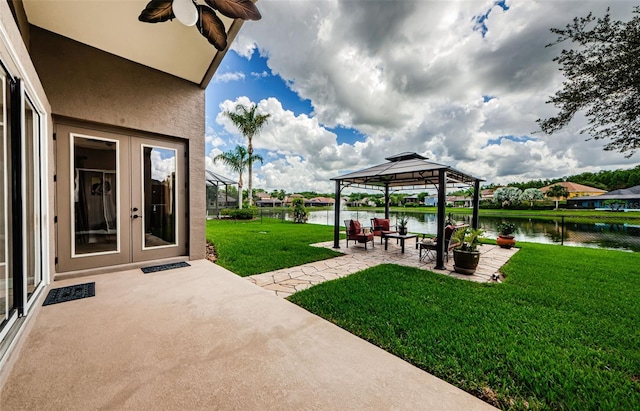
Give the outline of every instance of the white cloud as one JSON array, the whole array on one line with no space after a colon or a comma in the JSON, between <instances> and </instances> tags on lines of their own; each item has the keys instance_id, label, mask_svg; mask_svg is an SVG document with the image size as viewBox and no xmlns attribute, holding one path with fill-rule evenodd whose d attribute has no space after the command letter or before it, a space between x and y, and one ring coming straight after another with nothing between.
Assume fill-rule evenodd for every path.
<instances>
[{"instance_id":1,"label":"white cloud","mask_svg":"<svg viewBox=\"0 0 640 411\"><path fill-rule=\"evenodd\" d=\"M176 153L173 149L157 148L153 148L150 153L151 178L158 181L164 181L171 178L173 174L176 171L175 166Z\"/></svg>"},{"instance_id":2,"label":"white cloud","mask_svg":"<svg viewBox=\"0 0 640 411\"><path fill-rule=\"evenodd\" d=\"M260 78L264 78L269 76L269 73L265 71L264 71L260 73L256 72L251 72L251 74L253 77Z\"/></svg>"},{"instance_id":3,"label":"white cloud","mask_svg":"<svg viewBox=\"0 0 640 411\"><path fill-rule=\"evenodd\" d=\"M508 1L509 10L504 11L491 0L445 2L435 1L396 1L281 0L258 3L264 19L244 26L232 47L240 54L249 57L255 48L267 59L272 75L280 75L300 97L311 101L315 111L309 115L295 115L274 98L259 101L260 110L272 116L264 131L254 142L255 147L269 154L259 172L255 184L269 190L284 188L333 190L329 178L344 172L376 164L388 156L403 151L414 151L492 182L503 182L563 176L581 172L632 166L638 161L614 152L604 152L602 141L585 141L586 136L578 134L585 120L579 119L556 135L539 134L536 119L552 115L556 110L545 102L560 86L563 80L553 59L564 46L544 47L556 38L548 29L563 26L591 11L600 16L611 6L613 18L629 19L634 3L621 1ZM352 144L338 144L337 136L323 127L353 127L367 136L366 140ZM485 36L474 28L476 17L489 11ZM233 109L238 102L251 103L246 97L222 103L222 109ZM238 134L228 120L220 116L216 119L230 134ZM532 137L516 142L503 136ZM495 97L485 103L483 96Z\"/></svg>"},{"instance_id":4,"label":"white cloud","mask_svg":"<svg viewBox=\"0 0 640 411\"><path fill-rule=\"evenodd\" d=\"M244 80L245 78L245 74L241 72L225 72L227 73L216 74L214 78L214 82L227 83L227 82Z\"/></svg>"}]
</instances>

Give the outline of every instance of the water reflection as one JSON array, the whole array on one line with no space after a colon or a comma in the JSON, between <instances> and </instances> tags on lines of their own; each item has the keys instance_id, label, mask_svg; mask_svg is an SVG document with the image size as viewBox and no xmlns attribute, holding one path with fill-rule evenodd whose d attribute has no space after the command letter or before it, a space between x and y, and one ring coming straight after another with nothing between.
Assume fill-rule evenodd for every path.
<instances>
[{"instance_id":1,"label":"water reflection","mask_svg":"<svg viewBox=\"0 0 640 411\"><path fill-rule=\"evenodd\" d=\"M481 228L485 230L485 237L494 239L498 236L495 227L501 222L510 222L515 224L517 228L516 239L521 241L551 244L558 244L604 248L610 248L640 251L640 225L629 224L618 222L614 223L600 222L565 222L563 231L562 218L545 218L489 217L481 216L479 222ZM437 215L432 213L409 213L409 230L413 232L435 234L437 230ZM344 220L351 219L357 219L364 225L370 225L373 217L382 217L384 213L358 210L340 210L340 224L344 224ZM308 222L313 224L334 225L334 210L323 210L321 211L310 211ZM455 222L471 224L471 215L453 214ZM396 221L400 212L390 212L390 218L393 225ZM292 218L285 212L284 219ZM273 215L279 218L283 215ZM266 212L262 215L267 216Z\"/></svg>"}]
</instances>

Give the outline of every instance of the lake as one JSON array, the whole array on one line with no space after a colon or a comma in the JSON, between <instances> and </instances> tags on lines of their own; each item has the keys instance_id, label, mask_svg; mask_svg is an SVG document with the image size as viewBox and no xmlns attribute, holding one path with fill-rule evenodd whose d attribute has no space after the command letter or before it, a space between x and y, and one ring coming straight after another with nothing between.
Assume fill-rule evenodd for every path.
<instances>
[{"instance_id":1,"label":"lake","mask_svg":"<svg viewBox=\"0 0 640 411\"><path fill-rule=\"evenodd\" d=\"M510 216L509 218L480 216L480 228L485 230L484 237L495 239L497 235L495 228L498 223L507 221L515 224L517 228L516 240L520 241L551 244L562 244L572 246L582 246L600 248L609 248L633 251L640 251L640 222L630 223L607 223L612 219L592 218L586 218L578 223L568 222L562 223L562 218L535 218ZM409 218L408 229L412 232L435 234L437 230L437 215L432 213L406 213ZM385 213L359 210L341 210L340 219L342 225L346 219L356 219L366 226L371 225L371 219L375 217L383 217ZM327 225L334 225L334 210L329 210L309 211L308 223ZM454 220L458 223L471 223L471 215L453 215ZM390 212L390 218L393 226L400 212ZM280 213L269 214L261 211L262 215L267 216L282 217ZM288 220L293 218L286 212L284 218ZM620 220L620 215L616 215L616 219Z\"/></svg>"}]
</instances>

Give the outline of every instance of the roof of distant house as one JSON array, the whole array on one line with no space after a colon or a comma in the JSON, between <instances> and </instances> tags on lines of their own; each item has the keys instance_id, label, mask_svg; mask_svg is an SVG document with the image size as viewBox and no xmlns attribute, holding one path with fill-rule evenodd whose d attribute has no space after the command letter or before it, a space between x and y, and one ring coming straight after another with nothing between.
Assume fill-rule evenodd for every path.
<instances>
[{"instance_id":1,"label":"roof of distant house","mask_svg":"<svg viewBox=\"0 0 640 411\"><path fill-rule=\"evenodd\" d=\"M576 192L599 193L606 193L606 190L604 190L585 185L580 184L572 182L559 182L543 187L540 189L543 193L549 190L552 186L560 185L567 189L568 193Z\"/></svg>"},{"instance_id":2,"label":"roof of distant house","mask_svg":"<svg viewBox=\"0 0 640 411\"><path fill-rule=\"evenodd\" d=\"M331 203L331 204L335 203L335 199L326 197L316 197L308 200L307 199L308 202L317 203Z\"/></svg>"},{"instance_id":3,"label":"roof of distant house","mask_svg":"<svg viewBox=\"0 0 640 411\"><path fill-rule=\"evenodd\" d=\"M597 196L597 200L634 200L640 198L640 185L639 185L628 188L620 189L609 191L602 195ZM572 200L593 200L593 197L582 196L573 198Z\"/></svg>"}]
</instances>

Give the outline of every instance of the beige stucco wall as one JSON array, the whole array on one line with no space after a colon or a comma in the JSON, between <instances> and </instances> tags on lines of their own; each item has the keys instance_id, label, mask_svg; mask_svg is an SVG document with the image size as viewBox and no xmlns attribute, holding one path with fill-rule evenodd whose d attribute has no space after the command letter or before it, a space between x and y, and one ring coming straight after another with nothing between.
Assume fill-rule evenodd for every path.
<instances>
[{"instance_id":1,"label":"beige stucco wall","mask_svg":"<svg viewBox=\"0 0 640 411\"><path fill-rule=\"evenodd\" d=\"M49 270L44 274L51 280L54 269L55 245L54 214L49 210L54 210L54 191L53 178L54 170L52 136L53 126L51 112L51 106L35 68L30 58L29 52L23 40L28 37L28 33L21 33L14 19L8 3L0 0L0 24L2 28L2 32L16 56L2 55L5 64L11 65L12 74L21 78L27 92L36 102L44 112L47 144L47 175L42 177L46 179L48 186L48 208L42 211L49 230L48 243L45 238L43 245L47 248L48 254Z\"/></svg>"},{"instance_id":2,"label":"beige stucco wall","mask_svg":"<svg viewBox=\"0 0 640 411\"><path fill-rule=\"evenodd\" d=\"M50 102L53 115L60 116L131 130L148 132L163 136L175 137L187 140L189 168L189 196L188 200L189 224L189 255L191 259L203 258L205 253L205 199L204 164L205 106L205 91L197 85L82 44L36 27L32 25L30 36L30 50L32 58Z\"/></svg>"}]
</instances>

